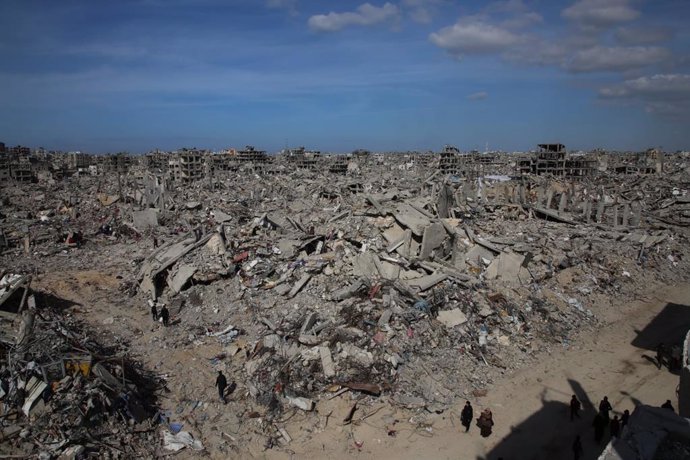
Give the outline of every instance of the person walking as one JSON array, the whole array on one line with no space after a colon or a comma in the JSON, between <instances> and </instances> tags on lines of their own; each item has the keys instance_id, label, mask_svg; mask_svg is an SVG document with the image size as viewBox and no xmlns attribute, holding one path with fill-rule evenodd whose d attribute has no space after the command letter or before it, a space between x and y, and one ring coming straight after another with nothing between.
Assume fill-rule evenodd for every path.
<instances>
[{"instance_id":1,"label":"person walking","mask_svg":"<svg viewBox=\"0 0 690 460\"><path fill-rule=\"evenodd\" d=\"M664 343L659 343L656 348L656 358L657 368L660 369L664 363L664 359L667 354L667 352L666 347Z\"/></svg>"},{"instance_id":2,"label":"person walking","mask_svg":"<svg viewBox=\"0 0 690 460\"><path fill-rule=\"evenodd\" d=\"M609 418L609 413L612 409L612 407L609 401L607 396L605 396L599 405L599 412L602 414L608 424Z\"/></svg>"},{"instance_id":3,"label":"person walking","mask_svg":"<svg viewBox=\"0 0 690 460\"><path fill-rule=\"evenodd\" d=\"M618 438L620 435L620 428L621 430L620 421L617 415L615 415L613 419L610 422L610 432L612 439L613 437Z\"/></svg>"},{"instance_id":4,"label":"person walking","mask_svg":"<svg viewBox=\"0 0 690 460\"><path fill-rule=\"evenodd\" d=\"M581 440L580 435L577 435L573 444L572 447L574 458L574 460L579 460L581 457L583 453L583 449Z\"/></svg>"},{"instance_id":5,"label":"person walking","mask_svg":"<svg viewBox=\"0 0 690 460\"><path fill-rule=\"evenodd\" d=\"M605 428L608 424L608 423L604 415L600 412L596 414L593 423L595 440L598 445L603 438L604 434Z\"/></svg>"},{"instance_id":6,"label":"person walking","mask_svg":"<svg viewBox=\"0 0 690 460\"><path fill-rule=\"evenodd\" d=\"M622 429L627 425L630 415L630 414L629 410L625 410L621 417L621 429Z\"/></svg>"},{"instance_id":7,"label":"person walking","mask_svg":"<svg viewBox=\"0 0 690 460\"><path fill-rule=\"evenodd\" d=\"M477 420L477 424L480 428L480 432L483 437L487 437L491 435L494 423L491 410L488 408L482 412L480 416Z\"/></svg>"},{"instance_id":8,"label":"person walking","mask_svg":"<svg viewBox=\"0 0 690 460\"><path fill-rule=\"evenodd\" d=\"M160 312L160 316L162 320L164 326L167 327L169 324L169 312L166 305L163 305L163 306Z\"/></svg>"},{"instance_id":9,"label":"person walking","mask_svg":"<svg viewBox=\"0 0 690 460\"><path fill-rule=\"evenodd\" d=\"M225 396L225 390L227 386L227 380L225 376L223 374L219 369L215 385L218 389L219 395L220 400L225 404L226 403Z\"/></svg>"},{"instance_id":10,"label":"person walking","mask_svg":"<svg viewBox=\"0 0 690 460\"><path fill-rule=\"evenodd\" d=\"M461 413L461 423L465 428L465 432L468 432L473 418L473 409L469 401L467 401Z\"/></svg>"},{"instance_id":11,"label":"person walking","mask_svg":"<svg viewBox=\"0 0 690 460\"><path fill-rule=\"evenodd\" d=\"M158 315L157 308L155 303L151 303L151 307L150 311L151 311L152 318L154 322L158 320Z\"/></svg>"},{"instance_id":12,"label":"person walking","mask_svg":"<svg viewBox=\"0 0 690 460\"><path fill-rule=\"evenodd\" d=\"M570 420L573 421L575 417L580 418L579 412L581 408L581 402L577 399L576 395L572 395L572 397L570 403Z\"/></svg>"}]
</instances>

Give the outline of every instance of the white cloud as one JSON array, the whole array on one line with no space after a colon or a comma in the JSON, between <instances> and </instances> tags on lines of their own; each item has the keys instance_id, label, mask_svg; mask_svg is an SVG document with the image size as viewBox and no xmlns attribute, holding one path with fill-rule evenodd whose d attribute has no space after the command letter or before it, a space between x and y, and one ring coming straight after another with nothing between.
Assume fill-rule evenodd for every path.
<instances>
[{"instance_id":1,"label":"white cloud","mask_svg":"<svg viewBox=\"0 0 690 460\"><path fill-rule=\"evenodd\" d=\"M659 74L624 81L620 84L601 88L598 95L603 99L614 99L640 103L644 104L647 111L664 115L676 116L683 115L690 115L690 74Z\"/></svg>"},{"instance_id":2,"label":"white cloud","mask_svg":"<svg viewBox=\"0 0 690 460\"><path fill-rule=\"evenodd\" d=\"M399 17L399 8L395 5L388 2L379 7L366 3L359 6L355 12L347 12L339 13L331 12L327 14L323 14L311 16L308 21L309 27L313 30L323 32L334 32L349 26L355 25L362 26L368 26L387 21Z\"/></svg>"},{"instance_id":3,"label":"white cloud","mask_svg":"<svg viewBox=\"0 0 690 460\"><path fill-rule=\"evenodd\" d=\"M467 96L467 99L472 100L483 100L487 98L488 97L488 93L484 91L480 91L480 92L473 93Z\"/></svg>"},{"instance_id":4,"label":"white cloud","mask_svg":"<svg viewBox=\"0 0 690 460\"><path fill-rule=\"evenodd\" d=\"M443 0L403 0L401 4L404 8L408 10L408 14L412 20L419 23L428 24L432 22L433 18L437 12L438 7L445 1Z\"/></svg>"},{"instance_id":5,"label":"white cloud","mask_svg":"<svg viewBox=\"0 0 690 460\"><path fill-rule=\"evenodd\" d=\"M659 63L669 58L671 54L667 49L660 47L645 47L641 46L629 47L614 47L594 46L594 47L576 52L570 61L565 66L567 70L574 72L621 71L624 71Z\"/></svg>"},{"instance_id":6,"label":"white cloud","mask_svg":"<svg viewBox=\"0 0 690 460\"><path fill-rule=\"evenodd\" d=\"M670 40L674 35L673 30L669 29L669 28L657 26L658 27L649 26L647 27L622 27L617 29L615 33L616 40L625 45L638 45L655 44Z\"/></svg>"},{"instance_id":7,"label":"white cloud","mask_svg":"<svg viewBox=\"0 0 690 460\"><path fill-rule=\"evenodd\" d=\"M599 28L607 27L636 19L640 13L632 7L629 0L579 0L569 7L563 10L561 14L565 18L573 21L584 27Z\"/></svg>"},{"instance_id":8,"label":"white cloud","mask_svg":"<svg viewBox=\"0 0 690 460\"><path fill-rule=\"evenodd\" d=\"M452 26L443 28L429 36L430 40L439 47L456 56L461 56L467 54L490 54L504 51L522 41L522 37L505 28L491 24L480 19L469 19L465 18Z\"/></svg>"},{"instance_id":9,"label":"white cloud","mask_svg":"<svg viewBox=\"0 0 690 460\"><path fill-rule=\"evenodd\" d=\"M523 0L504 0L502 1L496 1L488 4L483 10L487 13L520 13L530 10L525 4Z\"/></svg>"},{"instance_id":10,"label":"white cloud","mask_svg":"<svg viewBox=\"0 0 690 460\"><path fill-rule=\"evenodd\" d=\"M521 29L529 27L543 22L543 17L539 14L535 12L526 12L522 13L519 13L505 20L501 24L505 27L511 29Z\"/></svg>"},{"instance_id":11,"label":"white cloud","mask_svg":"<svg viewBox=\"0 0 690 460\"><path fill-rule=\"evenodd\" d=\"M599 94L604 97L631 97L636 96L674 98L679 97L690 98L690 74L659 74L652 76L647 76L625 81L621 84L602 88Z\"/></svg>"}]
</instances>

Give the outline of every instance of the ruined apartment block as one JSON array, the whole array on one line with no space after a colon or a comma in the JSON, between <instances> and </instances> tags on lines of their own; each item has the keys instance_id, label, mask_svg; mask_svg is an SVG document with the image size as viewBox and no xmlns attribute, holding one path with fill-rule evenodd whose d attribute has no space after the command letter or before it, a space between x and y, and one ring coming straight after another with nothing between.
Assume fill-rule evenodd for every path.
<instances>
[{"instance_id":1,"label":"ruined apartment block","mask_svg":"<svg viewBox=\"0 0 690 460\"><path fill-rule=\"evenodd\" d=\"M595 173L597 161L593 159L582 156L568 156L565 145L558 143L553 144L538 144L538 151L527 158L519 160L517 164L518 173L522 175L530 174L535 175L550 175L558 177L566 177L574 179L589 177Z\"/></svg>"},{"instance_id":2,"label":"ruined apartment block","mask_svg":"<svg viewBox=\"0 0 690 460\"><path fill-rule=\"evenodd\" d=\"M9 167L9 177L19 182L30 182L34 180L34 177L32 165L30 157L32 151L27 147L17 146L6 149L7 159L7 163Z\"/></svg>"},{"instance_id":3,"label":"ruined apartment block","mask_svg":"<svg viewBox=\"0 0 690 460\"><path fill-rule=\"evenodd\" d=\"M284 155L290 165L299 169L314 170L318 169L319 161L321 157L321 152L317 151L307 151L304 146L293 149L287 149Z\"/></svg>"},{"instance_id":4,"label":"ruined apartment block","mask_svg":"<svg viewBox=\"0 0 690 460\"><path fill-rule=\"evenodd\" d=\"M165 173L168 169L170 158L170 154L166 152L157 149L147 153L144 157L144 163L148 170L153 171L151 172Z\"/></svg>"},{"instance_id":5,"label":"ruined apartment block","mask_svg":"<svg viewBox=\"0 0 690 460\"><path fill-rule=\"evenodd\" d=\"M205 177L206 167L206 163L203 153L195 149L188 150L184 149L173 154L168 163L168 170L171 180L178 183L190 183L196 181Z\"/></svg>"},{"instance_id":6,"label":"ruined apartment block","mask_svg":"<svg viewBox=\"0 0 690 460\"><path fill-rule=\"evenodd\" d=\"M116 154L102 155L95 156L94 160L97 170L98 175L113 174L121 174L126 173L135 162L131 155L124 153L120 153Z\"/></svg>"},{"instance_id":7,"label":"ruined apartment block","mask_svg":"<svg viewBox=\"0 0 690 460\"><path fill-rule=\"evenodd\" d=\"M658 174L663 172L664 158L663 152L659 149L651 148L643 152L612 154L605 155L605 169L616 174L631 175L639 175Z\"/></svg>"}]
</instances>

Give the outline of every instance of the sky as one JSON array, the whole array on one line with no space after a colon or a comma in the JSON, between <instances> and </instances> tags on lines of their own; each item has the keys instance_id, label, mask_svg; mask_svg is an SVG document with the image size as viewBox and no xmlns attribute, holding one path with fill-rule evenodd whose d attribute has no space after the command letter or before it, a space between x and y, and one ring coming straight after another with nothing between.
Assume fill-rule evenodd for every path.
<instances>
[{"instance_id":1,"label":"sky","mask_svg":"<svg viewBox=\"0 0 690 460\"><path fill-rule=\"evenodd\" d=\"M0 5L0 142L16 145L98 153L193 147L218 149L250 145L273 152L291 145L329 152L409 150L439 150L447 143L465 150L528 150L543 142L563 142L570 150L598 148L632 150L660 147L668 151L690 149L690 0L511 0L491 2L437 0L357 1L257 0L44 0L1 0Z\"/></svg>"}]
</instances>

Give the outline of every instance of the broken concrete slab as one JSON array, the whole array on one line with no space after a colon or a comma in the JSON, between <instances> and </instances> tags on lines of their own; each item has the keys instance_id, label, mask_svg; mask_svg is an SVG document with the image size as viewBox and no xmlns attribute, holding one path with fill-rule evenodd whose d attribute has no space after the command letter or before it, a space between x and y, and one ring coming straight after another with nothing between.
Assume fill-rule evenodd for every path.
<instances>
[{"instance_id":1,"label":"broken concrete slab","mask_svg":"<svg viewBox=\"0 0 690 460\"><path fill-rule=\"evenodd\" d=\"M189 281L197 271L197 267L185 264L181 264L176 271L172 276L168 278L168 285L172 291L176 294L180 293Z\"/></svg>"},{"instance_id":2,"label":"broken concrete slab","mask_svg":"<svg viewBox=\"0 0 690 460\"><path fill-rule=\"evenodd\" d=\"M435 273L433 274L414 279L406 281L407 285L413 288L417 288L421 291L425 291L445 280L449 276L443 273Z\"/></svg>"},{"instance_id":3,"label":"broken concrete slab","mask_svg":"<svg viewBox=\"0 0 690 460\"><path fill-rule=\"evenodd\" d=\"M215 221L219 223L229 222L232 218L233 217L228 214L224 213L223 211L217 209L211 212Z\"/></svg>"},{"instance_id":4,"label":"broken concrete slab","mask_svg":"<svg viewBox=\"0 0 690 460\"><path fill-rule=\"evenodd\" d=\"M494 252L491 251L480 245L474 245L469 249L465 255L465 261L479 267L483 266L486 260L489 264L493 260L495 256Z\"/></svg>"},{"instance_id":5,"label":"broken concrete slab","mask_svg":"<svg viewBox=\"0 0 690 460\"><path fill-rule=\"evenodd\" d=\"M445 227L440 223L433 223L424 229L419 257L423 260L427 259L431 255L433 250L441 246L444 242L447 235Z\"/></svg>"},{"instance_id":6,"label":"broken concrete slab","mask_svg":"<svg viewBox=\"0 0 690 460\"><path fill-rule=\"evenodd\" d=\"M372 252L366 252L357 255L353 262L353 272L359 276L363 276L367 278L374 278L380 275L377 265L379 262L378 256Z\"/></svg>"},{"instance_id":7,"label":"broken concrete slab","mask_svg":"<svg viewBox=\"0 0 690 460\"><path fill-rule=\"evenodd\" d=\"M396 220L403 226L410 229L412 233L418 236L423 236L424 231L431 222L426 216L414 208L409 204L405 203L401 203L397 208L394 215Z\"/></svg>"},{"instance_id":8,"label":"broken concrete slab","mask_svg":"<svg viewBox=\"0 0 690 460\"><path fill-rule=\"evenodd\" d=\"M364 366L371 366L374 362L374 357L372 353L364 350L356 346L349 343L344 343L341 350L340 355L342 358L346 358L350 357L356 361L360 364Z\"/></svg>"},{"instance_id":9,"label":"broken concrete slab","mask_svg":"<svg viewBox=\"0 0 690 460\"><path fill-rule=\"evenodd\" d=\"M138 230L142 231L146 230L150 228L154 228L158 226L158 210L153 208L149 208L139 211L133 211L132 214L133 222L133 226Z\"/></svg>"},{"instance_id":10,"label":"broken concrete slab","mask_svg":"<svg viewBox=\"0 0 690 460\"><path fill-rule=\"evenodd\" d=\"M331 299L338 301L344 300L351 297L355 295L362 289L366 286L362 279L358 279L348 286L345 286L331 293Z\"/></svg>"},{"instance_id":11,"label":"broken concrete slab","mask_svg":"<svg viewBox=\"0 0 690 460\"><path fill-rule=\"evenodd\" d=\"M400 266L386 261L377 259L376 266L381 278L389 280L395 280L399 278L400 270L401 270Z\"/></svg>"},{"instance_id":12,"label":"broken concrete slab","mask_svg":"<svg viewBox=\"0 0 690 460\"><path fill-rule=\"evenodd\" d=\"M460 309L456 308L457 309L445 310L439 311L437 319L447 327L451 328L456 326L461 325L467 322L467 318L465 314Z\"/></svg>"},{"instance_id":13,"label":"broken concrete slab","mask_svg":"<svg viewBox=\"0 0 690 460\"><path fill-rule=\"evenodd\" d=\"M312 275L307 273L302 276L295 284L289 292L287 296L289 298L291 298L295 296L309 281L312 277Z\"/></svg>"},{"instance_id":14,"label":"broken concrete slab","mask_svg":"<svg viewBox=\"0 0 690 460\"><path fill-rule=\"evenodd\" d=\"M510 252L501 252L491 263L487 268L485 274L485 278L489 280L498 279L511 283L519 282L520 270L525 259L523 255Z\"/></svg>"},{"instance_id":15,"label":"broken concrete slab","mask_svg":"<svg viewBox=\"0 0 690 460\"><path fill-rule=\"evenodd\" d=\"M335 367L329 347L325 346L318 347L323 371L326 378L333 378L336 374Z\"/></svg>"}]
</instances>

